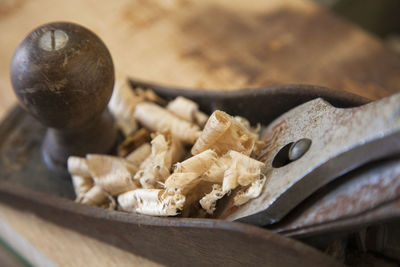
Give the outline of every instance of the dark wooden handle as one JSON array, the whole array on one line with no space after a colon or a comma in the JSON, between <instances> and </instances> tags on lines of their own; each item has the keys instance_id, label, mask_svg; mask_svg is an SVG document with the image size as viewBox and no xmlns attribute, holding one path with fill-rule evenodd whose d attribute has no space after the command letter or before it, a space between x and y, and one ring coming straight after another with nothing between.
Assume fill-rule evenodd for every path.
<instances>
[{"instance_id":1,"label":"dark wooden handle","mask_svg":"<svg viewBox=\"0 0 400 267\"><path fill-rule=\"evenodd\" d=\"M81 26L71 23L57 22L43 25L33 30L21 43L16 49L11 64L11 79L14 90L22 106L32 115L49 128L44 141L43 150L44 158L50 167L59 166L65 168L68 155L83 155L90 152L104 153L110 150L115 141L116 134L110 118L103 114L113 90L114 80L114 69L111 56L105 44L91 31Z\"/></svg>"}]
</instances>

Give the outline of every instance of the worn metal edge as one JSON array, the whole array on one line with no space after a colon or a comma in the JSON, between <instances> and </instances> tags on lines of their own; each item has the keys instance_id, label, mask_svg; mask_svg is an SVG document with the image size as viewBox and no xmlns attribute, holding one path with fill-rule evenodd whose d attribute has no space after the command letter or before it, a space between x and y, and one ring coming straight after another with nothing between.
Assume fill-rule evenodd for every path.
<instances>
[{"instance_id":1,"label":"worn metal edge","mask_svg":"<svg viewBox=\"0 0 400 267\"><path fill-rule=\"evenodd\" d=\"M366 220L369 223L364 225L365 227L381 223L386 223L390 221L400 221L400 198L398 198L393 200L383 203L377 207L354 216L349 216L345 217L332 221L324 223L307 226L302 228L279 232L280 233L288 237L296 238L304 238L317 235L323 233L330 233L349 232L353 230L357 230L360 224L365 223ZM327 231L327 229L334 229L334 231Z\"/></svg>"},{"instance_id":2,"label":"worn metal edge","mask_svg":"<svg viewBox=\"0 0 400 267\"><path fill-rule=\"evenodd\" d=\"M320 97L328 101L332 100L338 100L343 107L352 107L365 104L371 102L371 100L366 98L346 91L333 89L321 86L305 84L292 84L273 86L254 88L242 88L234 90L221 89L205 89L165 86L160 84L156 84L135 79L129 78L130 85L134 88L138 87L149 88L155 91L156 93L166 97L174 97L179 95L191 98L201 98L205 97L216 98L224 98L233 99L250 96L258 96L263 95L267 96L272 95L295 95L304 96L308 95L314 98ZM334 106L337 104L333 101L334 103L329 102Z\"/></svg>"}]
</instances>

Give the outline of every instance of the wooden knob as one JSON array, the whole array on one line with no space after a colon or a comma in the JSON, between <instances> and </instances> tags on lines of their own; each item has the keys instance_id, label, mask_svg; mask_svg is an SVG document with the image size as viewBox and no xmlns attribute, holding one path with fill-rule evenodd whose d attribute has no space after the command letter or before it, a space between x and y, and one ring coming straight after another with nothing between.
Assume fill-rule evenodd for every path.
<instances>
[{"instance_id":1,"label":"wooden knob","mask_svg":"<svg viewBox=\"0 0 400 267\"><path fill-rule=\"evenodd\" d=\"M46 164L53 169L64 169L69 155L83 156L87 153L105 153L111 150L116 141L116 133L111 117L104 111L113 91L114 79L114 70L111 56L105 45L94 33L83 27L72 23L50 23L37 28L27 35L15 51L11 65L11 79L14 90L23 108L49 128L46 134L43 144L43 154Z\"/></svg>"}]
</instances>

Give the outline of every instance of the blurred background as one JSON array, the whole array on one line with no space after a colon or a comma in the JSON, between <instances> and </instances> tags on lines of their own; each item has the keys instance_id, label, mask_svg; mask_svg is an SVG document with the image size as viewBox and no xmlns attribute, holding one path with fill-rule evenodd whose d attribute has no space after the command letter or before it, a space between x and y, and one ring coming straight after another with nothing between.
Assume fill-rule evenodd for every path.
<instances>
[{"instance_id":1,"label":"blurred background","mask_svg":"<svg viewBox=\"0 0 400 267\"><path fill-rule=\"evenodd\" d=\"M312 0L316 3L326 8L330 9L333 13L358 25L367 31L378 36L384 40L386 44L400 54L400 1L396 0Z\"/></svg>"}]
</instances>

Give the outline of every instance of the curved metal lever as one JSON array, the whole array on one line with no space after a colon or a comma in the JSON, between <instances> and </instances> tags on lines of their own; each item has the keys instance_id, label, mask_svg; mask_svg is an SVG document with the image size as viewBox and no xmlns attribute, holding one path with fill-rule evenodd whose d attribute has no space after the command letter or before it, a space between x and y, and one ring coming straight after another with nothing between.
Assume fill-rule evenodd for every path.
<instances>
[{"instance_id":1,"label":"curved metal lever","mask_svg":"<svg viewBox=\"0 0 400 267\"><path fill-rule=\"evenodd\" d=\"M265 132L266 145L263 157L268 168L266 175L268 179L262 195L239 208L231 214L229 208L222 216L229 220L237 220L259 225L271 224L278 221L302 201L324 185L343 174L371 161L399 153L400 149L400 93L390 97L355 108L343 109L334 107L322 99L317 99L306 103L286 113L271 123ZM275 157L282 148L291 143L306 137L312 141L311 147L302 157L281 167L275 168L271 165Z\"/></svg>"}]
</instances>

